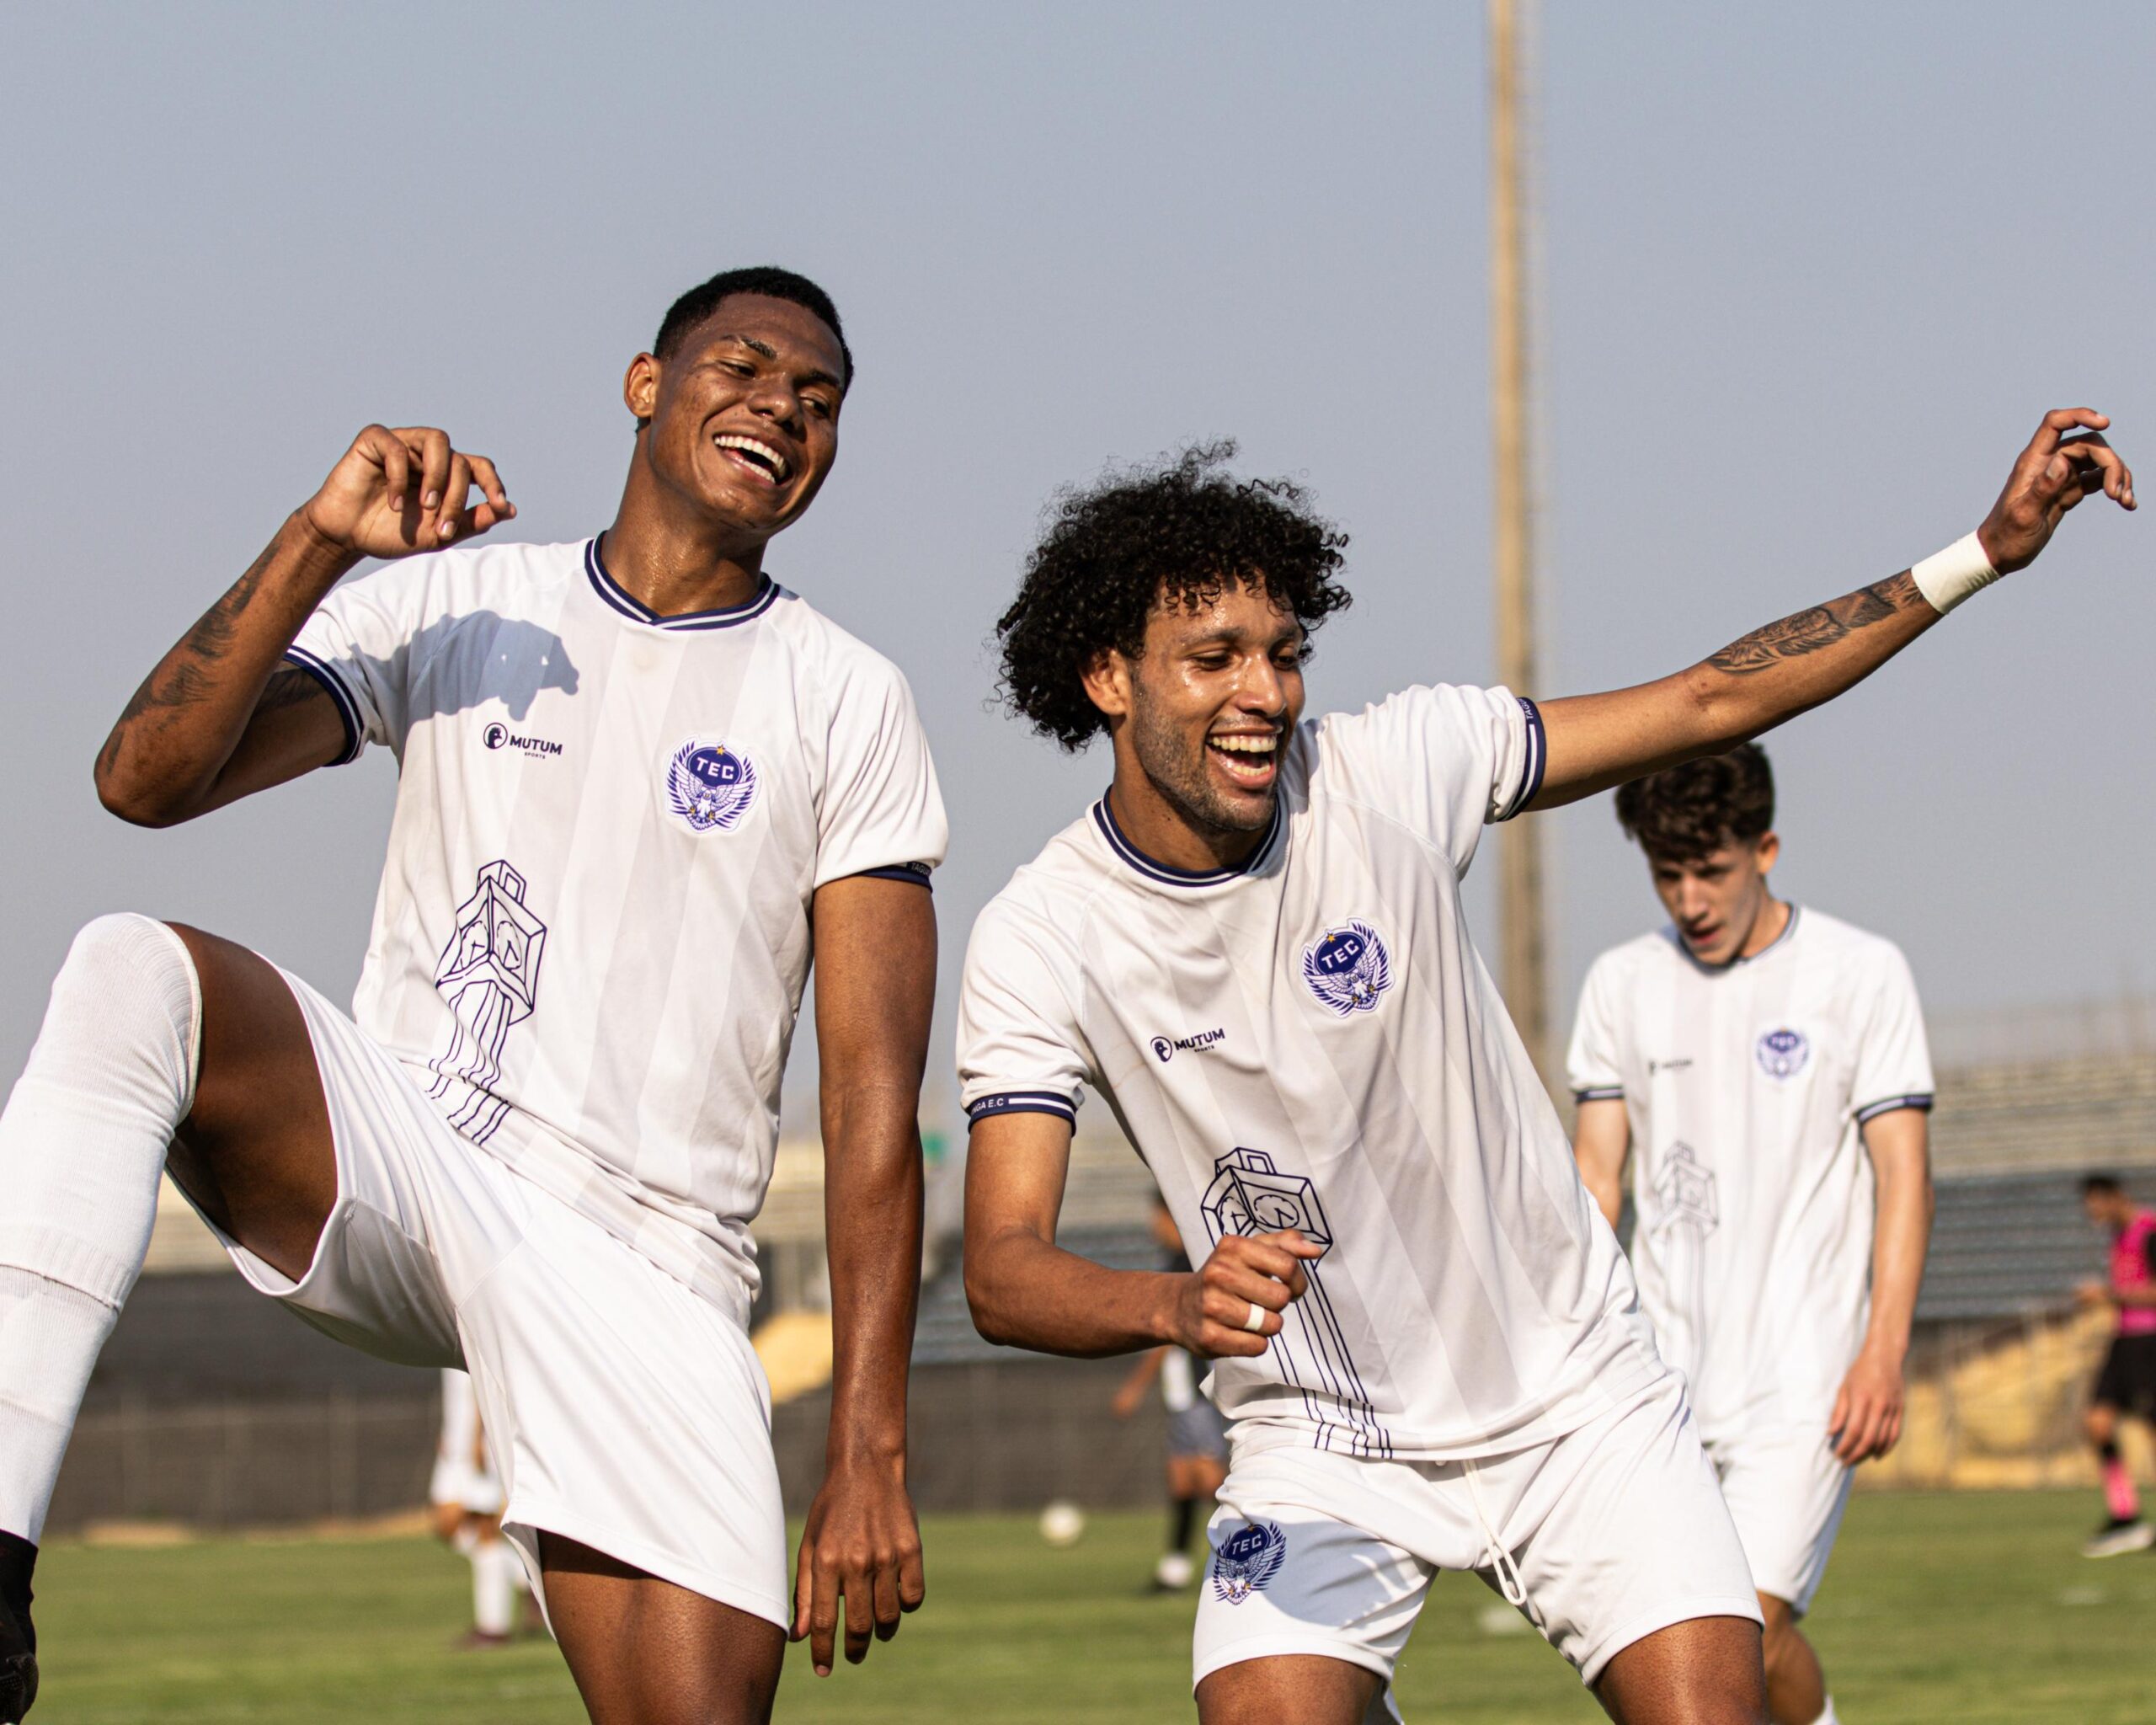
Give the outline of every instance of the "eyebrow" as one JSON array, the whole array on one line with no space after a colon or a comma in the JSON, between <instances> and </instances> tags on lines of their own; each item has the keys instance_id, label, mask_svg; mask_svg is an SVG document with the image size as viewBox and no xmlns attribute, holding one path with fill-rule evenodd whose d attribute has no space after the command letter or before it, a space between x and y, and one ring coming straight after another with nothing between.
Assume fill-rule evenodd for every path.
<instances>
[{"instance_id":1,"label":"eyebrow","mask_svg":"<svg viewBox=\"0 0 2156 1725\"><path fill-rule=\"evenodd\" d=\"M729 341L747 348L764 359L776 363L782 357L776 347L759 339L737 334L726 334L716 338L720 341ZM844 386L837 377L819 368L800 374L796 379L797 386L804 386L819 383L827 385L843 393Z\"/></svg>"},{"instance_id":2,"label":"eyebrow","mask_svg":"<svg viewBox=\"0 0 2156 1725\"><path fill-rule=\"evenodd\" d=\"M1237 644L1246 638L1245 631L1225 625L1187 638L1181 644L1185 650L1219 644ZM1294 635L1277 637L1269 645L1300 644L1305 637L1299 628Z\"/></svg>"}]
</instances>

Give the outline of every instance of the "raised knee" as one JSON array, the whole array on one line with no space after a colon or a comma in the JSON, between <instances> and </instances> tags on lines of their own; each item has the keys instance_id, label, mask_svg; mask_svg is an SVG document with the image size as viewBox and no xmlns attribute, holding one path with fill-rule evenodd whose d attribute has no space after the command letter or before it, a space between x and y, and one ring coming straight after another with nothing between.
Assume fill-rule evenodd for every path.
<instances>
[{"instance_id":1,"label":"raised knee","mask_svg":"<svg viewBox=\"0 0 2156 1725\"><path fill-rule=\"evenodd\" d=\"M193 960L179 937L166 924L132 912L99 916L79 930L55 980L34 1066L56 1058L77 1083L101 1090L115 1081L125 1094L138 1088L147 1059L156 1090L191 1093L200 1035L200 988Z\"/></svg>"}]
</instances>

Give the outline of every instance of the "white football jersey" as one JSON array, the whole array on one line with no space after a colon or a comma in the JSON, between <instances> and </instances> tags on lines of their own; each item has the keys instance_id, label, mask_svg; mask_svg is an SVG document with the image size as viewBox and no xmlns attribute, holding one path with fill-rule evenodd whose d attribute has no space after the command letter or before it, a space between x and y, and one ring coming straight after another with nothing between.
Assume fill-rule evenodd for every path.
<instances>
[{"instance_id":1,"label":"white football jersey","mask_svg":"<svg viewBox=\"0 0 2156 1725\"><path fill-rule=\"evenodd\" d=\"M1522 808L1540 788L1540 716L1507 691L1412 689L1362 712L1304 723L1288 744L1273 828L1242 868L1193 874L1150 860L1119 831L1103 798L1017 874L975 925L963 980L958 1040L963 1100L972 1119L1026 1109L1074 1119L1084 1087L1097 1088L1157 1182L1195 1261L1225 1235L1298 1227L1326 1248L1282 1333L1262 1357L1214 1362L1212 1397L1236 1426L1238 1452L1299 1444L1358 1455L1442 1459L1497 1454L1568 1432L1663 1373L1621 1253L1578 1181L1561 1125L1468 935L1459 889L1485 824Z\"/></svg>"},{"instance_id":2,"label":"white football jersey","mask_svg":"<svg viewBox=\"0 0 2156 1725\"><path fill-rule=\"evenodd\" d=\"M1631 1258L1665 1357L1685 1371L1704 1438L1825 1420L1868 1322L1875 1180L1860 1134L1863 1123L1896 1108L1929 1108L1934 1085L1918 996L1907 963L1894 944L1814 911L1791 907L1789 926L1774 943L1750 959L1711 969L1694 960L1673 927L1606 951L1588 972L1568 1060L1574 1092L1582 1099L1623 1097L1630 1119L1636 1223Z\"/></svg>"},{"instance_id":3,"label":"white football jersey","mask_svg":"<svg viewBox=\"0 0 2156 1725\"><path fill-rule=\"evenodd\" d=\"M401 766L395 817L355 1015L360 1026L406 1063L457 1130L691 1284L744 1316L757 1281L749 1230L772 1172L782 1071L811 958L809 899L827 881L867 873L926 883L946 847L946 816L909 687L895 668L776 584L737 609L660 618L611 579L596 541L563 546L485 545L409 558L334 590L302 630L288 656L322 681L345 718L350 760L371 742L394 750Z\"/></svg>"}]
</instances>

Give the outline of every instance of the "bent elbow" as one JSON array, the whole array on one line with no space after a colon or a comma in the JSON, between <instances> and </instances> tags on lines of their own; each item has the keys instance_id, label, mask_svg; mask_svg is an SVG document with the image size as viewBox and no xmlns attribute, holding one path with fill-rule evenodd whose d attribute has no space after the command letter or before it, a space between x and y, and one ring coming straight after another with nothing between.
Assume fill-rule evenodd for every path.
<instances>
[{"instance_id":1,"label":"bent elbow","mask_svg":"<svg viewBox=\"0 0 2156 1725\"><path fill-rule=\"evenodd\" d=\"M186 818L185 814L146 793L144 788L129 782L122 774L108 770L101 762L94 774L94 782L99 803L106 811L132 825L152 829L171 827Z\"/></svg>"},{"instance_id":2,"label":"bent elbow","mask_svg":"<svg viewBox=\"0 0 2156 1725\"><path fill-rule=\"evenodd\" d=\"M1015 1339L1006 1316L1000 1307L988 1277L969 1261L965 1268L963 1280L970 1316L977 1332L983 1339L995 1346L1011 1346Z\"/></svg>"}]
</instances>

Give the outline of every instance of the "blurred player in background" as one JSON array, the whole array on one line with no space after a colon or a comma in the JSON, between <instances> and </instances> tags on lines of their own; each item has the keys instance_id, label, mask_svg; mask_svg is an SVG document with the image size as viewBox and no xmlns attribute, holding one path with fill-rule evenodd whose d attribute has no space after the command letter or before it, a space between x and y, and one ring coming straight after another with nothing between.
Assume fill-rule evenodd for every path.
<instances>
[{"instance_id":1,"label":"blurred player in background","mask_svg":"<svg viewBox=\"0 0 2156 1725\"><path fill-rule=\"evenodd\" d=\"M469 1562L472 1572L473 1625L460 1645L476 1649L508 1645L514 1632L516 1602L520 1594L529 1598L529 1583L520 1556L502 1532L501 1519L506 1495L488 1449L474 1389L467 1373L448 1368L441 1371L442 1420L429 1493L435 1533Z\"/></svg>"},{"instance_id":2,"label":"blurred player in background","mask_svg":"<svg viewBox=\"0 0 2156 1725\"><path fill-rule=\"evenodd\" d=\"M910 690L897 669L771 579L768 542L806 513L832 468L852 360L828 295L789 271L726 271L680 296L623 377L621 403L634 426L617 513L602 534L568 544L472 544L515 512L494 466L434 428L366 426L254 562L151 671L95 762L105 806L140 825L173 825L380 746L397 757L398 792L367 959L350 1015L259 954L213 935L135 915L99 917L77 937L0 1127L0 1722L16 1720L35 1695L29 1575L51 1493L92 1366L141 1266L166 1167L254 1286L334 1337L408 1365L471 1367L508 1494L504 1521L525 1552L586 1708L599 1719L766 1719L789 1629L828 1673L839 1631L854 1661L923 1596L917 1528L905 1482L905 1391L921 1260L922 1178L917 1103L935 984L930 879L947 838L942 800ZM835 1365L827 1460L790 1590L766 1381L745 1332L759 1279L749 1228L772 1175L782 1074L814 953L827 1173ZM340 585L369 557L391 565Z\"/></svg>"},{"instance_id":3,"label":"blurred player in background","mask_svg":"<svg viewBox=\"0 0 2156 1725\"><path fill-rule=\"evenodd\" d=\"M1675 1375L1659 1357L1616 1241L1582 1188L1561 1124L1469 936L1460 886L1487 823L1561 804L1739 742L1853 686L1987 582L2035 558L2068 509L2100 489L2131 508L2132 481L2086 409L2047 414L1980 529L1935 558L1762 628L1658 682L1541 706L1506 690L1417 686L1358 712L1303 720L1309 633L1348 601L1336 579L1344 542L1283 482L1236 482L1209 450L1060 499L1000 628L1007 698L1035 728L1074 750L1105 733L1114 758L1109 791L1011 880L974 927L962 991L958 1061L971 1124L964 1275L975 1323L990 1340L1070 1355L1099 1356L1174 1343L1208 1357L1233 1446L1195 1626L1193 1677L1202 1725L1350 1725L1389 1714L1393 1669L1438 1568L1476 1570L1528 1616L1623 1725L1753 1725L1766 1717L1758 1608L1747 1562ZM1086 1087L1097 1090L1150 1168L1185 1239L1211 1247L1196 1274L1115 1271L1055 1245L1075 1115Z\"/></svg>"},{"instance_id":4,"label":"blurred player in background","mask_svg":"<svg viewBox=\"0 0 2156 1725\"><path fill-rule=\"evenodd\" d=\"M2085 1284L2078 1292L2084 1304L2109 1304L2117 1310L2117 1327L2095 1383L2084 1426L2100 1460L2105 1499L2106 1521L2082 1548L2089 1557L2106 1557L2147 1549L2156 1543L2156 1530L2142 1517L2137 1492L2118 1444L2118 1422L2122 1414L2156 1424L2156 1211L2135 1204L2115 1175L2091 1174L2082 1182L2082 1200L2089 1218L2111 1235L2107 1278Z\"/></svg>"},{"instance_id":5,"label":"blurred player in background","mask_svg":"<svg viewBox=\"0 0 2156 1725\"><path fill-rule=\"evenodd\" d=\"M1579 1006L1568 1064L1578 1108L1575 1148L1583 1182L1614 1229L1629 1158L1636 1217L1631 1263L1664 1358L1684 1374L1697 1425L1742 1541L1763 1611L1769 1711L1777 1725L1831 1725L1836 1717L1816 1654L1797 1628L1823 1576L1857 1463L1892 1450L1904 1418L1903 1369L1934 1211L1926 1131L1934 1084L1917 992L1903 956L1890 942L1773 896L1769 876L1779 857L1772 773L1764 751L1749 743L1624 785L1615 797L1619 821L1641 848L1670 923L1603 954L1590 969Z\"/></svg>"},{"instance_id":6,"label":"blurred player in background","mask_svg":"<svg viewBox=\"0 0 2156 1725\"><path fill-rule=\"evenodd\" d=\"M1120 1419L1134 1416L1149 1386L1158 1379L1166 1413L1166 1482L1171 1500L1170 1541L1155 1564L1153 1583L1159 1591L1181 1591L1195 1576L1188 1550L1201 1509L1213 1500L1225 1477L1228 1449L1225 1422L1199 1386L1204 1366L1187 1349L1166 1343L1143 1354L1113 1397L1113 1410ZM1152 1232L1162 1249L1164 1271L1186 1274L1193 1269L1171 1211L1156 1194L1152 1208Z\"/></svg>"}]
</instances>

